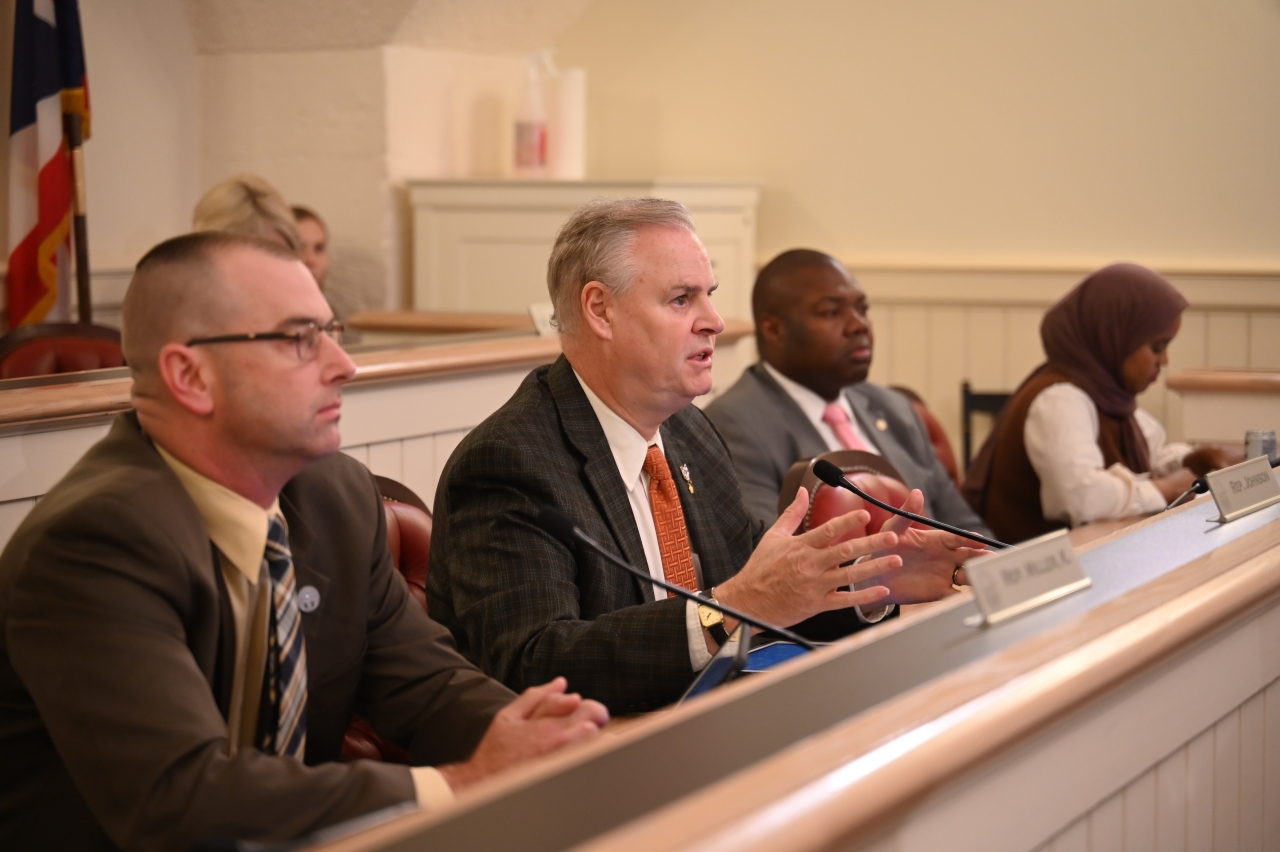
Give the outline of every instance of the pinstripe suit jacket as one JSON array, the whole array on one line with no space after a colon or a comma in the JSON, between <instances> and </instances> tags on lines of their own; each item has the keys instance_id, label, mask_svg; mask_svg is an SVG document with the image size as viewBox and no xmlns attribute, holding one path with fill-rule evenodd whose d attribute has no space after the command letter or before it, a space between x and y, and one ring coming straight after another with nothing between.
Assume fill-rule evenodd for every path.
<instances>
[{"instance_id":1,"label":"pinstripe suit jacket","mask_svg":"<svg viewBox=\"0 0 1280 852\"><path fill-rule=\"evenodd\" d=\"M625 488L601 426L564 356L553 364L534 369L510 400L464 439L445 466L436 496L428 594L431 616L452 629L462 653L492 676L519 690L564 674L571 690L605 703L613 712L640 712L675 701L692 680L683 600L655 600L651 587L580 547L571 551L532 523L539 505L551 505L566 513L586 532L641 568L647 563ZM704 589L724 582L744 565L765 529L746 512L726 447L701 411L689 405L661 426L667 459L677 483L694 553L698 554ZM862 625L851 611L825 617L808 632L822 636L846 633ZM678 470L687 464L695 487L691 494Z\"/></svg>"}]
</instances>

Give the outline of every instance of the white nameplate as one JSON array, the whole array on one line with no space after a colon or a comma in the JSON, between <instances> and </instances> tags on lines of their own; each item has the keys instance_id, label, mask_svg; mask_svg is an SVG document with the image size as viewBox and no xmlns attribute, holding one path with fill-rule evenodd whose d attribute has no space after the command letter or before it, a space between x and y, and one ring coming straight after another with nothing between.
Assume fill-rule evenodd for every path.
<instances>
[{"instance_id":1,"label":"white nameplate","mask_svg":"<svg viewBox=\"0 0 1280 852\"><path fill-rule=\"evenodd\" d=\"M1222 522L1230 521L1280 501L1280 483L1278 483L1266 456L1260 456L1204 476L1219 509L1221 516L1218 520Z\"/></svg>"},{"instance_id":2,"label":"white nameplate","mask_svg":"<svg viewBox=\"0 0 1280 852\"><path fill-rule=\"evenodd\" d=\"M1078 560L1065 529L966 562L964 566L966 576L982 615L973 619L974 624L995 624L1091 585Z\"/></svg>"}]
</instances>

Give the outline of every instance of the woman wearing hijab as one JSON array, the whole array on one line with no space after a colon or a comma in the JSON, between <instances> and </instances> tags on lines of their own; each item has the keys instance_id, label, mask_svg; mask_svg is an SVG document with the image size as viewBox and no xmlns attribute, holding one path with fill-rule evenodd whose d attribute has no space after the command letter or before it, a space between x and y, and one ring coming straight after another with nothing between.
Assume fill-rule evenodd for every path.
<instances>
[{"instance_id":1,"label":"woman wearing hijab","mask_svg":"<svg viewBox=\"0 0 1280 852\"><path fill-rule=\"evenodd\" d=\"M1062 527L1159 511L1191 485L1196 476L1236 461L1223 449L1166 442L1166 431L1152 415L1138 407L1136 398L1157 378L1188 302L1167 280L1145 267L1123 263L1106 267L1086 278L1046 313L1040 329L1047 360L1026 379L1005 406L966 478L965 495L999 538L1018 542Z\"/></svg>"}]
</instances>

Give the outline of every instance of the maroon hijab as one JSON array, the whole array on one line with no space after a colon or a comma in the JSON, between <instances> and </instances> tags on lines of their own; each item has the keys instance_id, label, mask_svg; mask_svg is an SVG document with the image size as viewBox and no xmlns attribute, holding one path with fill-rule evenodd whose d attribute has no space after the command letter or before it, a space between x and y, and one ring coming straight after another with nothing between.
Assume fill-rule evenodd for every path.
<instances>
[{"instance_id":1,"label":"maroon hijab","mask_svg":"<svg viewBox=\"0 0 1280 852\"><path fill-rule=\"evenodd\" d=\"M1119 263L1104 268L1092 274L1067 294L1045 314L1041 326L1041 336L1049 367L1066 376L1088 393L1102 414L1119 419L1132 418L1137 406L1136 397L1123 386L1123 363L1130 355L1170 326L1188 306L1187 300L1164 278L1150 269L1130 263Z\"/></svg>"},{"instance_id":2,"label":"maroon hijab","mask_svg":"<svg viewBox=\"0 0 1280 852\"><path fill-rule=\"evenodd\" d=\"M1050 370L1069 379L1088 394L1102 415L1120 421L1120 446L1125 466L1138 473L1150 470L1149 449L1134 415L1137 408L1137 398L1123 385L1123 365L1128 356L1169 327L1190 303L1164 278L1146 267L1120 262L1104 268L1087 277L1046 312L1041 325L1041 338L1048 360L1029 375L1020 388ZM983 506L996 446L1002 437L1008 404L967 474L965 488L966 495L975 506Z\"/></svg>"}]
</instances>

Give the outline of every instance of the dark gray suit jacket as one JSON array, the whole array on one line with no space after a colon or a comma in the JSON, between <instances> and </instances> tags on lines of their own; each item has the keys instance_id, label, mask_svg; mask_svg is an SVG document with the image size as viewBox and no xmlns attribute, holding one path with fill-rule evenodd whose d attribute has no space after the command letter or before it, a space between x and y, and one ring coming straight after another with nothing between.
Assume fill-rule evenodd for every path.
<instances>
[{"instance_id":1,"label":"dark gray suit jacket","mask_svg":"<svg viewBox=\"0 0 1280 852\"><path fill-rule=\"evenodd\" d=\"M603 430L567 360L563 356L552 365L535 368L508 402L467 436L446 464L436 496L428 596L431 615L453 631L461 651L488 673L517 690L564 674L571 690L605 703L613 712L639 712L675 701L692 680L683 600L672 598L655 602L652 587L579 546L571 551L532 522L540 505L550 505L569 515L582 529L641 570L646 559L627 494ZM661 428L666 455L678 488L694 553L698 555L704 589L726 581L746 563L764 530L746 511L725 446L701 411L690 405L667 420ZM851 609L806 622L804 628L817 638L832 638L863 626ZM691 494L678 468L687 464L694 486Z\"/></svg>"},{"instance_id":2,"label":"dark gray suit jacket","mask_svg":"<svg viewBox=\"0 0 1280 852\"><path fill-rule=\"evenodd\" d=\"M209 834L280 840L415 797L413 782L405 767L364 761L336 763L349 716L355 709L385 736L408 748L415 763L436 764L463 759L475 748L493 715L514 696L459 657L449 635L413 602L387 551L384 513L367 469L339 453L316 462L288 483L280 495L299 584L319 590L320 607L302 615L309 681L306 765L246 748L229 757L226 724L234 667L235 629L220 569L196 506L131 415L127 413L32 510L0 556L0 849L184 849Z\"/></svg>"},{"instance_id":3,"label":"dark gray suit jacket","mask_svg":"<svg viewBox=\"0 0 1280 852\"><path fill-rule=\"evenodd\" d=\"M769 525L777 518L777 503L786 473L796 461L828 452L829 448L799 406L759 363L750 367L736 383L707 407L706 413L728 445L748 510ZM862 432L871 439L880 453L901 473L908 487L921 489L925 498L924 515L989 536L990 532L959 492L934 453L927 432L906 398L894 391L865 381L844 390Z\"/></svg>"}]
</instances>

